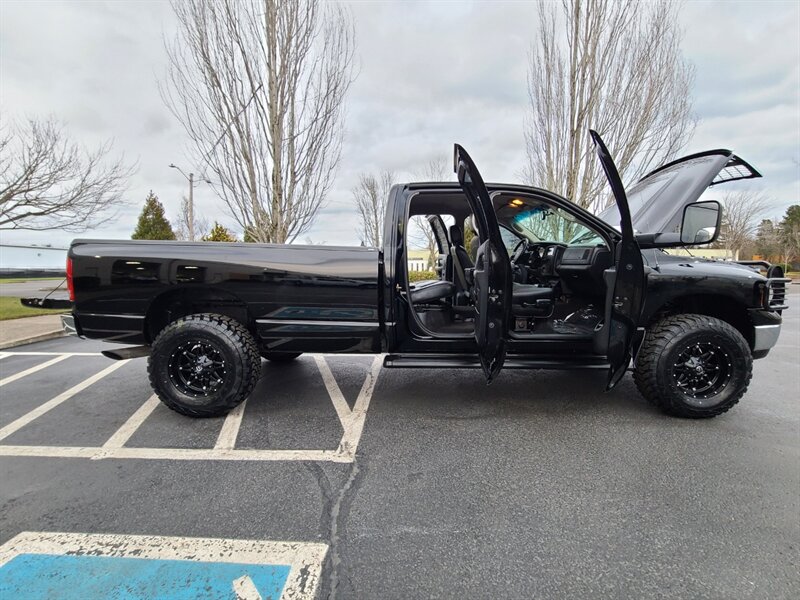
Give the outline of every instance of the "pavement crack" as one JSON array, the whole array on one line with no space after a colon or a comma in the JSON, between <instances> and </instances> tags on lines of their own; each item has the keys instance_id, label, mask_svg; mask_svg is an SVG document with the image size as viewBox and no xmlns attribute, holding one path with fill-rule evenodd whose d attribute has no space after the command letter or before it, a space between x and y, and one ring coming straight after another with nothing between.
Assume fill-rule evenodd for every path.
<instances>
[{"instance_id":1,"label":"pavement crack","mask_svg":"<svg viewBox=\"0 0 800 600\"><path fill-rule=\"evenodd\" d=\"M330 481L324 470L318 463L307 463L307 467L314 475L320 487L324 500L324 504L320 522L321 530L327 533L329 548L328 556L321 575L323 586L321 596L326 597L330 600L335 600L339 592L340 582L344 579L349 580L341 555L341 547L346 531L347 520L351 505L366 472L366 465L361 464L356 460L349 465L344 483L335 491L331 485Z\"/></svg>"}]
</instances>

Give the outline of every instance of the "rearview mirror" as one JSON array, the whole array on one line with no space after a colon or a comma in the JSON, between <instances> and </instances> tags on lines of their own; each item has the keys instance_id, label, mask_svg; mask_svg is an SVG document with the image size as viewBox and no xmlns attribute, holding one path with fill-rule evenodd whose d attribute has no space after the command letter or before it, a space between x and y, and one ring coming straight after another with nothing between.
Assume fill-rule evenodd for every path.
<instances>
[{"instance_id":1,"label":"rearview mirror","mask_svg":"<svg viewBox=\"0 0 800 600\"><path fill-rule=\"evenodd\" d=\"M721 217L721 207L718 201L704 201L690 204L684 208L680 239L682 244L691 245L705 244L713 242L719 234Z\"/></svg>"}]
</instances>

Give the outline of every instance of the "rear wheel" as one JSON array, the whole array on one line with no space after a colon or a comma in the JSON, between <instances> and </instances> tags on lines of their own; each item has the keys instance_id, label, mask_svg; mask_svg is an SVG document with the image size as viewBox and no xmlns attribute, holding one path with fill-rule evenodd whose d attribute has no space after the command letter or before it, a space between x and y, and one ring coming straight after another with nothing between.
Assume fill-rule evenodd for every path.
<instances>
[{"instance_id":1,"label":"rear wheel","mask_svg":"<svg viewBox=\"0 0 800 600\"><path fill-rule=\"evenodd\" d=\"M692 418L709 418L725 412L738 402L747 390L752 374L752 358L749 346L739 331L722 320L702 315L684 314L664 318L649 329L639 353L634 373L634 380L641 394L668 414Z\"/></svg>"},{"instance_id":2,"label":"rear wheel","mask_svg":"<svg viewBox=\"0 0 800 600\"><path fill-rule=\"evenodd\" d=\"M299 352L285 352L265 351L261 352L261 356L265 359L272 362L279 363L291 362L303 354Z\"/></svg>"},{"instance_id":3,"label":"rear wheel","mask_svg":"<svg viewBox=\"0 0 800 600\"><path fill-rule=\"evenodd\" d=\"M152 351L148 361L148 372L152 388L166 406L184 415L195 417L211 417L223 415L246 399L256 385L260 375L261 362L256 344L248 330L241 323L230 317L214 314L195 314L180 319L170 324L159 333L152 345Z\"/></svg>"}]
</instances>

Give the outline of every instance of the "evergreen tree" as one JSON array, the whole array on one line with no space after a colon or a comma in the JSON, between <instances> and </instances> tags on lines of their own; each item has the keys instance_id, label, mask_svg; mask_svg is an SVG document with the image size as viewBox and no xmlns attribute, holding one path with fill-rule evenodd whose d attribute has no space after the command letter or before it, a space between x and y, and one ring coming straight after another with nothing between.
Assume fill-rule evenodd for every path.
<instances>
[{"instance_id":1,"label":"evergreen tree","mask_svg":"<svg viewBox=\"0 0 800 600\"><path fill-rule=\"evenodd\" d=\"M771 219L763 219L757 229L754 246L756 253L766 260L768 260L772 257L780 254L780 231L775 225Z\"/></svg>"},{"instance_id":2,"label":"evergreen tree","mask_svg":"<svg viewBox=\"0 0 800 600\"><path fill-rule=\"evenodd\" d=\"M135 230L131 237L137 240L175 240L176 237L168 219L165 216L165 209L151 189L146 199Z\"/></svg>"},{"instance_id":3,"label":"evergreen tree","mask_svg":"<svg viewBox=\"0 0 800 600\"><path fill-rule=\"evenodd\" d=\"M215 222L210 232L202 237L202 241L221 242L238 242L237 238L225 227L216 221Z\"/></svg>"},{"instance_id":4,"label":"evergreen tree","mask_svg":"<svg viewBox=\"0 0 800 600\"><path fill-rule=\"evenodd\" d=\"M780 224L780 240L786 263L793 262L800 258L800 205L791 205L787 210L783 219Z\"/></svg>"}]
</instances>

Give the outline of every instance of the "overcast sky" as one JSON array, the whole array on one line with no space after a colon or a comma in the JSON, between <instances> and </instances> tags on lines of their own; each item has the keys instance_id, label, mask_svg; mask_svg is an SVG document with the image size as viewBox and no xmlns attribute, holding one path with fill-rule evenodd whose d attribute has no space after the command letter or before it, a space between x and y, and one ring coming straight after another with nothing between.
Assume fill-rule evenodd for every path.
<instances>
[{"instance_id":1,"label":"overcast sky","mask_svg":"<svg viewBox=\"0 0 800 600\"><path fill-rule=\"evenodd\" d=\"M357 224L349 191L360 173L387 168L410 180L432 157L450 160L453 141L468 148L487 181L516 181L525 158L522 127L526 106L526 59L535 35L536 5L519 2L363 2L350 4L356 21L360 73L348 96L347 132L336 182L324 210L307 236L317 243L358 244ZM140 165L125 196L129 204L116 222L81 237L129 237L148 190L153 189L173 218L188 184L168 163L197 171L186 159L185 135L161 101L156 85L167 65L162 37L172 37L176 24L168 2L41 2L0 0L0 107L4 118L53 116L66 122L74 139L90 147L113 137L116 150ZM695 65L694 108L701 122L685 153L720 147L731 148L762 171L764 179L745 184L762 189L774 200L769 216L780 217L788 205L800 202L800 2L688 2L683 6L684 54ZM208 219L234 224L208 185L195 188L196 210ZM68 244L73 233L1 232L3 242Z\"/></svg>"}]
</instances>

